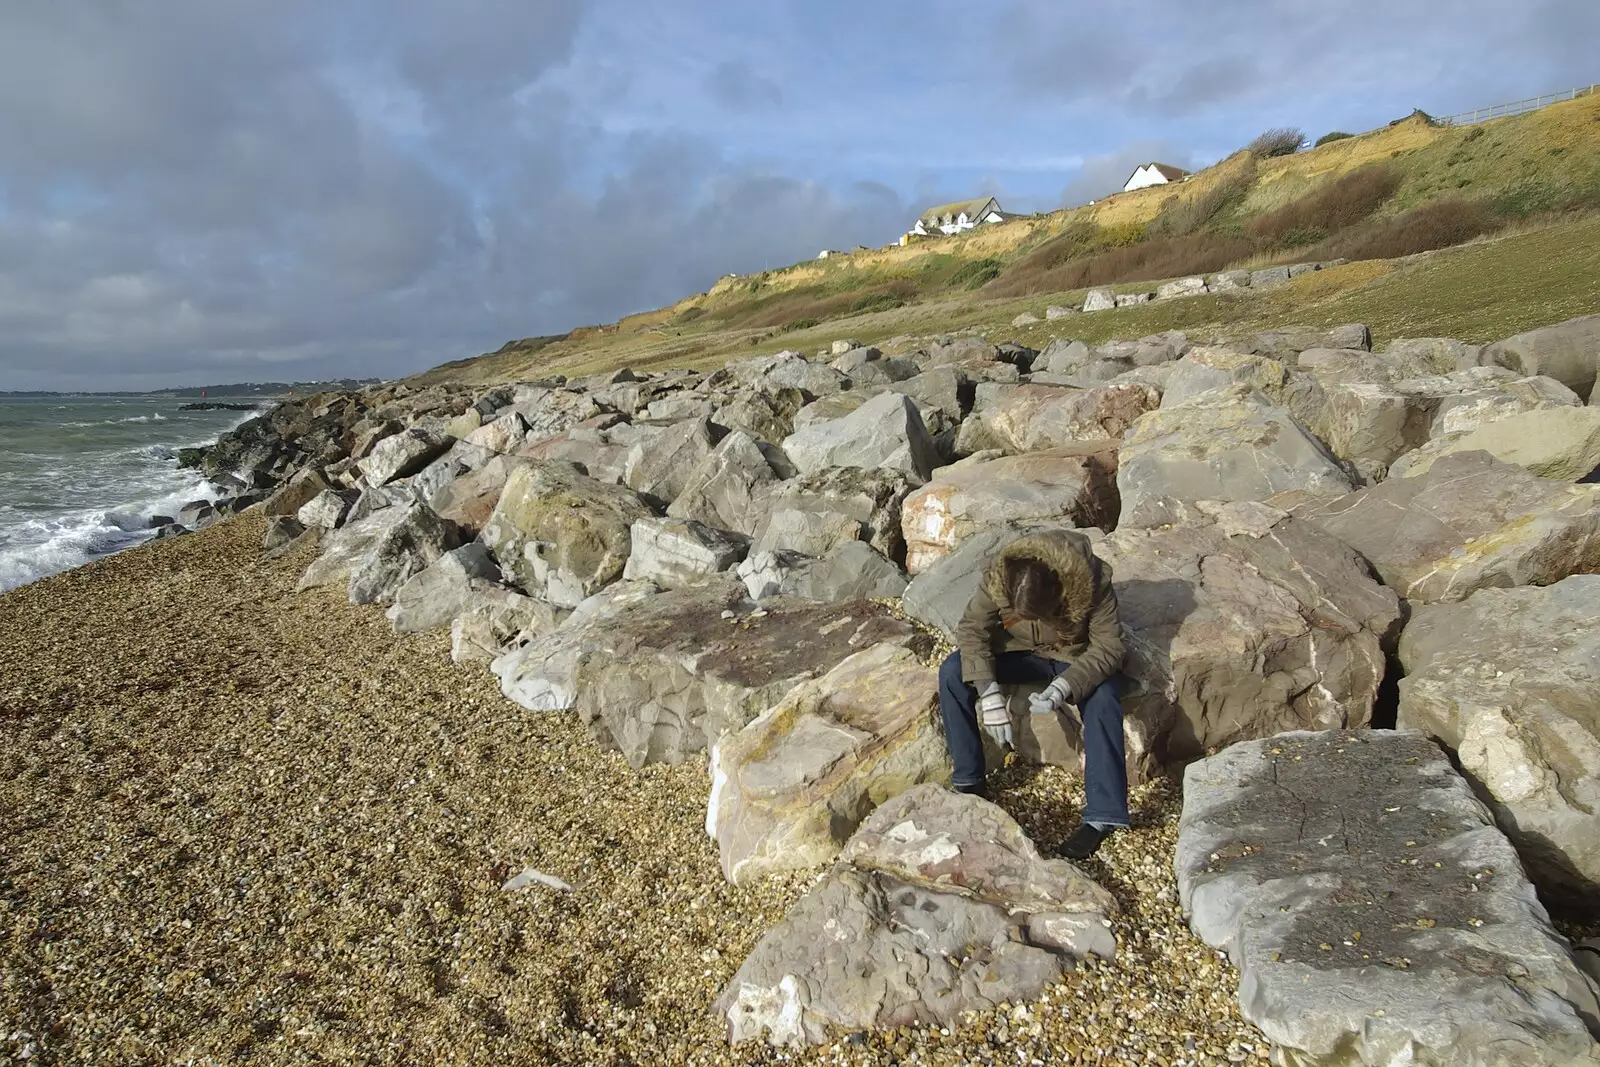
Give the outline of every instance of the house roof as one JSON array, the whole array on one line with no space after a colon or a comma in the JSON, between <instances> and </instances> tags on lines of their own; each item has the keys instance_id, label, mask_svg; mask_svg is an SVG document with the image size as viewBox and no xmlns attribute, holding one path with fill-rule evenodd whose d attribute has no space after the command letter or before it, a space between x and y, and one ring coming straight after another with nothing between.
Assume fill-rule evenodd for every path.
<instances>
[{"instance_id":1,"label":"house roof","mask_svg":"<svg viewBox=\"0 0 1600 1067\"><path fill-rule=\"evenodd\" d=\"M1175 166L1157 162L1151 162L1144 165L1155 169L1169 181L1178 181L1190 175L1191 172Z\"/></svg>"},{"instance_id":2,"label":"house roof","mask_svg":"<svg viewBox=\"0 0 1600 1067\"><path fill-rule=\"evenodd\" d=\"M937 224L938 220L945 217L954 218L965 211L969 219L976 219L988 205L993 204L995 211L1001 209L993 196L938 205L920 215L919 220L928 225Z\"/></svg>"}]
</instances>

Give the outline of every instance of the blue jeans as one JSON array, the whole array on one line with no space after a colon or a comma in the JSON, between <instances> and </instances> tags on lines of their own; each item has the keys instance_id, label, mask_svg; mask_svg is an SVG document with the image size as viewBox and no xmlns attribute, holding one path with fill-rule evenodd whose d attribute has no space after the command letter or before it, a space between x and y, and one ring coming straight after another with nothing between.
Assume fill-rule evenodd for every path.
<instances>
[{"instance_id":1,"label":"blue jeans","mask_svg":"<svg viewBox=\"0 0 1600 1067\"><path fill-rule=\"evenodd\" d=\"M1114 675L1097 688L1081 706L1085 760L1086 806L1083 815L1084 822L1123 827L1129 826L1123 720L1118 677ZM977 693L964 679L959 651L946 658L939 671L940 707L948 746L954 765L954 785L970 787L982 783L985 775L981 730L976 713ZM996 679L1001 685L1046 684L1068 668L1068 663L1028 653L1002 653L996 660Z\"/></svg>"}]
</instances>

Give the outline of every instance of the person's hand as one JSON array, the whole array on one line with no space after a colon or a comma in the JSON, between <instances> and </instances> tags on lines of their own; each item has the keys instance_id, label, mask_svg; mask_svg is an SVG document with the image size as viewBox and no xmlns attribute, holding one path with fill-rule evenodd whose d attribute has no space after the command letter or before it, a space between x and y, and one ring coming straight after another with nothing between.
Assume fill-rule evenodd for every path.
<instances>
[{"instance_id":1,"label":"person's hand","mask_svg":"<svg viewBox=\"0 0 1600 1067\"><path fill-rule=\"evenodd\" d=\"M1029 697L1031 713L1037 715L1054 714L1073 704L1071 692L1063 677L1057 677L1047 688Z\"/></svg>"},{"instance_id":2,"label":"person's hand","mask_svg":"<svg viewBox=\"0 0 1600 1067\"><path fill-rule=\"evenodd\" d=\"M1011 746L1013 742L1011 719L1004 696L998 684L991 681L982 691L979 702L979 711L983 727L998 746Z\"/></svg>"}]
</instances>

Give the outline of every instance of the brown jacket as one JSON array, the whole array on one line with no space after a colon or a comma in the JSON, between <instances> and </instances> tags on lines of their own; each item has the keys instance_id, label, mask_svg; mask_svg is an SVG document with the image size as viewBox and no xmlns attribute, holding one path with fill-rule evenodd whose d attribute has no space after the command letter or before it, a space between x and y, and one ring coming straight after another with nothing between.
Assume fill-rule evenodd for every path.
<instances>
[{"instance_id":1,"label":"brown jacket","mask_svg":"<svg viewBox=\"0 0 1600 1067\"><path fill-rule=\"evenodd\" d=\"M1110 565L1093 555L1087 537L1069 529L1040 531L1023 536L1006 545L984 574L956 633L965 681L980 686L994 679L996 655L1006 652L1028 652L1071 663L1064 676L1075 703L1082 703L1097 687L1119 670L1125 653ZM1005 562L1012 558L1035 558L1052 568L1063 590L1058 618L1034 622L1014 619L1008 627L1005 620L1013 614L1004 589Z\"/></svg>"}]
</instances>

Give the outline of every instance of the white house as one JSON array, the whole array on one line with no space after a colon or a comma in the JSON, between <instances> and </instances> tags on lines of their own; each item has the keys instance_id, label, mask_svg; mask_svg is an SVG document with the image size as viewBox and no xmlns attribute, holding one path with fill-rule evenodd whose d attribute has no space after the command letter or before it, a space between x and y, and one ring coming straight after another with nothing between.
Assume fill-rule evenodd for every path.
<instances>
[{"instance_id":1,"label":"white house","mask_svg":"<svg viewBox=\"0 0 1600 1067\"><path fill-rule=\"evenodd\" d=\"M1136 169L1123 187L1124 192L1157 185L1178 182L1190 177L1190 172L1174 166L1156 162L1150 162Z\"/></svg>"},{"instance_id":2,"label":"white house","mask_svg":"<svg viewBox=\"0 0 1600 1067\"><path fill-rule=\"evenodd\" d=\"M927 236L935 233L952 234L971 229L982 223L999 223L1018 216L1003 210L995 198L989 197L941 205L925 212L917 221L910 233L919 236Z\"/></svg>"}]
</instances>

